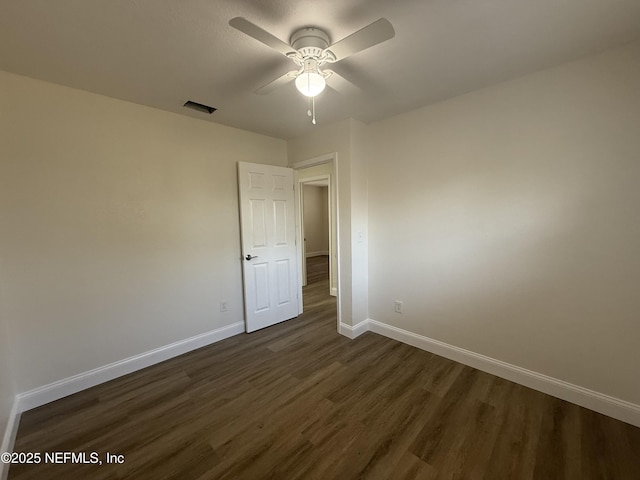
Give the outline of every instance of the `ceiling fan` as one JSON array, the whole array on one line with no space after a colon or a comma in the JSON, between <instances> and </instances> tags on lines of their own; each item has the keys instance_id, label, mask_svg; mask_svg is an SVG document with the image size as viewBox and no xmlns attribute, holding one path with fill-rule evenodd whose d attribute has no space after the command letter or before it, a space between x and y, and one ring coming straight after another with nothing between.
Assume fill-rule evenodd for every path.
<instances>
[{"instance_id":1,"label":"ceiling fan","mask_svg":"<svg viewBox=\"0 0 640 480\"><path fill-rule=\"evenodd\" d=\"M230 25L243 33L268 46L289 58L296 64L297 68L284 74L255 91L259 94L266 94L294 79L297 90L311 99L311 107L308 112L315 125L315 97L324 90L328 79L332 88L341 93L358 88L331 69L320 67L337 62L394 37L396 32L390 22L383 17L337 42L331 44L329 34L316 27L306 27L296 30L291 36L288 44L242 17L236 17L228 21Z\"/></svg>"}]
</instances>

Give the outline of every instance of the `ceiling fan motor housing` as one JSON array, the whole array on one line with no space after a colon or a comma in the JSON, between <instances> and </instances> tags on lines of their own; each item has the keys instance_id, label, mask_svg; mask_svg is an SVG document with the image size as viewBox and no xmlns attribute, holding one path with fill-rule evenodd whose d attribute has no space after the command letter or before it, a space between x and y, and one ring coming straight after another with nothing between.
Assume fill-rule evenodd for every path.
<instances>
[{"instance_id":1,"label":"ceiling fan motor housing","mask_svg":"<svg viewBox=\"0 0 640 480\"><path fill-rule=\"evenodd\" d=\"M330 43L330 37L323 31L314 27L305 27L294 32L290 39L290 44L304 59L309 58L313 58L320 59Z\"/></svg>"}]
</instances>

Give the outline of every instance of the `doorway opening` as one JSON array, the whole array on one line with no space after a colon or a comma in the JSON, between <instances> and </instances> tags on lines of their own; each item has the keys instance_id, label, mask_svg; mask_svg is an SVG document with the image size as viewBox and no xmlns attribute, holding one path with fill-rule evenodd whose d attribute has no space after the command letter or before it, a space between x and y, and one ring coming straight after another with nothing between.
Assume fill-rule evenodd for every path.
<instances>
[{"instance_id":1,"label":"doorway opening","mask_svg":"<svg viewBox=\"0 0 640 480\"><path fill-rule=\"evenodd\" d=\"M297 220L299 280L303 287L300 302L300 313L305 309L319 301L325 304L332 298L336 303L338 327L340 320L338 222L336 167L337 159L335 154L331 154L294 164L296 183L296 203L298 214Z\"/></svg>"},{"instance_id":2,"label":"doorway opening","mask_svg":"<svg viewBox=\"0 0 640 480\"><path fill-rule=\"evenodd\" d=\"M318 180L301 181L301 223L303 240L302 244L303 250L302 254L303 286L320 281L326 281L328 292L330 281L330 230L329 211L330 207L328 191L329 178Z\"/></svg>"}]
</instances>

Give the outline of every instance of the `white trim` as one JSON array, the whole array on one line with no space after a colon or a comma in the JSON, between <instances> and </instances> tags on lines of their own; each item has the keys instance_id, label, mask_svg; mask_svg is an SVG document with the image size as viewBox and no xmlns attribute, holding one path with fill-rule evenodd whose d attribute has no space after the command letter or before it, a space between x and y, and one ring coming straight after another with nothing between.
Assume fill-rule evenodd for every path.
<instances>
[{"instance_id":1,"label":"white trim","mask_svg":"<svg viewBox=\"0 0 640 480\"><path fill-rule=\"evenodd\" d=\"M374 332L379 334L481 370L592 410L636 426L640 427L640 405L629 402L592 390L502 361L414 333L375 320L369 319L358 324L353 330L357 328ZM349 336L346 332L342 334Z\"/></svg>"},{"instance_id":2,"label":"white trim","mask_svg":"<svg viewBox=\"0 0 640 480\"><path fill-rule=\"evenodd\" d=\"M335 247L336 251L330 254L336 256L336 289L337 317L337 330L342 322L342 270L341 263L342 259L341 246L341 230L340 223L341 219L340 210L339 168L339 157L337 151L324 156L330 156L333 167L333 197L335 204L335 208L330 213L332 216L335 210L335 220L330 220L330 229L335 224L336 231L335 234ZM330 266L334 258L330 258Z\"/></svg>"},{"instance_id":3,"label":"white trim","mask_svg":"<svg viewBox=\"0 0 640 480\"><path fill-rule=\"evenodd\" d=\"M14 400L12 408L10 412L0 448L0 453L5 452L12 452L14 445L18 428L21 413L20 402L17 395ZM0 463L0 480L7 480L9 469L9 464Z\"/></svg>"},{"instance_id":4,"label":"white trim","mask_svg":"<svg viewBox=\"0 0 640 480\"><path fill-rule=\"evenodd\" d=\"M305 255L306 258L312 257L323 256L328 256L330 255L329 251L317 251L315 252L307 252Z\"/></svg>"},{"instance_id":5,"label":"white trim","mask_svg":"<svg viewBox=\"0 0 640 480\"><path fill-rule=\"evenodd\" d=\"M304 204L303 206L304 199L298 171L294 169L294 202L296 210L295 220L296 226L296 254L298 261L298 314L303 314L303 292L302 287L307 286L306 263L306 258L304 255L305 248L304 235L304 223L303 218Z\"/></svg>"},{"instance_id":6,"label":"white trim","mask_svg":"<svg viewBox=\"0 0 640 480\"><path fill-rule=\"evenodd\" d=\"M339 329L339 333L351 339L354 339L369 330L369 319L359 322L356 326L351 326L344 323L340 323Z\"/></svg>"},{"instance_id":7,"label":"white trim","mask_svg":"<svg viewBox=\"0 0 640 480\"><path fill-rule=\"evenodd\" d=\"M17 395L20 411L26 411L105 382L175 357L244 332L245 328L244 322L238 322L195 336L134 356L34 389Z\"/></svg>"},{"instance_id":8,"label":"white trim","mask_svg":"<svg viewBox=\"0 0 640 480\"><path fill-rule=\"evenodd\" d=\"M337 289L336 287L332 287L330 291L330 295L333 296L337 296Z\"/></svg>"},{"instance_id":9,"label":"white trim","mask_svg":"<svg viewBox=\"0 0 640 480\"><path fill-rule=\"evenodd\" d=\"M298 169L306 168L317 165L330 162L337 158L337 152L333 152L331 153L325 154L315 157L298 162L291 165L291 168Z\"/></svg>"}]
</instances>

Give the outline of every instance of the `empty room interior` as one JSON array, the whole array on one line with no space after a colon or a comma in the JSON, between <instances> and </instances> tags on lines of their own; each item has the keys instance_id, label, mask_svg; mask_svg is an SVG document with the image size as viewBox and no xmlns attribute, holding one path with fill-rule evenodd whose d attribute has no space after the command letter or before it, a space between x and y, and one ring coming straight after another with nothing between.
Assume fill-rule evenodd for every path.
<instances>
[{"instance_id":1,"label":"empty room interior","mask_svg":"<svg viewBox=\"0 0 640 480\"><path fill-rule=\"evenodd\" d=\"M640 6L638 0L441 0L393 2L350 0L80 2L25 0L0 5L0 479L426 479L637 479L640 471Z\"/></svg>"}]
</instances>

